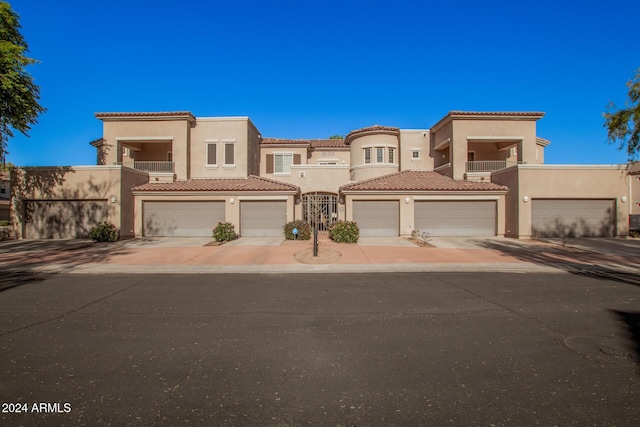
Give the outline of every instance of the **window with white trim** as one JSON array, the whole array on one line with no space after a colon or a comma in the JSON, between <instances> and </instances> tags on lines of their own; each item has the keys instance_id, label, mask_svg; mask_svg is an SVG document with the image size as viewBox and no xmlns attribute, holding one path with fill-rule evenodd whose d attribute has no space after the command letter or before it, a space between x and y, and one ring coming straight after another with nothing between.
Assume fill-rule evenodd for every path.
<instances>
[{"instance_id":1,"label":"window with white trim","mask_svg":"<svg viewBox=\"0 0 640 427\"><path fill-rule=\"evenodd\" d=\"M291 166L293 162L293 154L274 154L274 173L291 173Z\"/></svg>"},{"instance_id":2,"label":"window with white trim","mask_svg":"<svg viewBox=\"0 0 640 427\"><path fill-rule=\"evenodd\" d=\"M224 162L225 166L235 166L235 143L230 142L224 144L224 153L225 157L224 158Z\"/></svg>"},{"instance_id":3,"label":"window with white trim","mask_svg":"<svg viewBox=\"0 0 640 427\"><path fill-rule=\"evenodd\" d=\"M420 160L420 150L418 149L413 149L411 152L411 156L412 160Z\"/></svg>"},{"instance_id":4,"label":"window with white trim","mask_svg":"<svg viewBox=\"0 0 640 427\"><path fill-rule=\"evenodd\" d=\"M391 164L395 164L395 148L389 148L388 151L388 162Z\"/></svg>"},{"instance_id":5,"label":"window with white trim","mask_svg":"<svg viewBox=\"0 0 640 427\"><path fill-rule=\"evenodd\" d=\"M206 164L208 166L217 166L217 143L207 143L206 146L207 161Z\"/></svg>"},{"instance_id":6,"label":"window with white trim","mask_svg":"<svg viewBox=\"0 0 640 427\"><path fill-rule=\"evenodd\" d=\"M366 164L370 164L371 162L371 148L365 148L364 151L364 163Z\"/></svg>"},{"instance_id":7,"label":"window with white trim","mask_svg":"<svg viewBox=\"0 0 640 427\"><path fill-rule=\"evenodd\" d=\"M380 147L378 148L376 148L376 163L384 163L384 148Z\"/></svg>"}]
</instances>

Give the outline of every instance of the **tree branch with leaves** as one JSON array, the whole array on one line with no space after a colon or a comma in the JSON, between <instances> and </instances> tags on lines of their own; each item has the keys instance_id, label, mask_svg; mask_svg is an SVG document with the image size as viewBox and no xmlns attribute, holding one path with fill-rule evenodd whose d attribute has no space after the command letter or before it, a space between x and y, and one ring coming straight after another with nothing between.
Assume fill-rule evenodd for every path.
<instances>
[{"instance_id":1,"label":"tree branch with leaves","mask_svg":"<svg viewBox=\"0 0 640 427\"><path fill-rule=\"evenodd\" d=\"M626 108L618 109L614 103L610 101L609 108L609 112L602 113L605 119L604 127L606 127L608 132L607 141L611 144L619 144L619 148L627 151L628 159L633 161L640 153L640 67L633 78L627 82L628 92L628 99L625 104Z\"/></svg>"},{"instance_id":2,"label":"tree branch with leaves","mask_svg":"<svg viewBox=\"0 0 640 427\"><path fill-rule=\"evenodd\" d=\"M19 16L12 10L10 4L4 1L0 1L0 158L4 158L7 150L8 139L14 136L13 130L16 130L28 136L28 132L33 124L36 124L38 115L46 111L39 103L40 98L39 87L35 84L31 75L27 73L26 67L39 62L24 55L28 52L28 46L20 32Z\"/></svg>"}]
</instances>

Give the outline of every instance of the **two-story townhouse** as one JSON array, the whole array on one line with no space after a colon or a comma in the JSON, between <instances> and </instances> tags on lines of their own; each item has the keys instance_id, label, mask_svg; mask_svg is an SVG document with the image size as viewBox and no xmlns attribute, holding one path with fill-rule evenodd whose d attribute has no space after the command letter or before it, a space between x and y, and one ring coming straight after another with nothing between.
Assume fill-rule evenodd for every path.
<instances>
[{"instance_id":1,"label":"two-story townhouse","mask_svg":"<svg viewBox=\"0 0 640 427\"><path fill-rule=\"evenodd\" d=\"M111 221L121 228L122 236L209 236L217 221L231 221L242 236L281 236L285 222L302 218L324 229L337 220L355 220L364 236L401 236L417 231L443 236L508 236L526 238L537 235L626 235L631 211L631 178L625 165L544 165L544 151L550 142L537 136L536 123L545 114L537 112L469 112L451 111L429 129L404 129L377 125L352 131L344 139L300 140L263 137L248 117L197 118L188 112L148 113L96 113L96 117L103 122L103 137L92 142L98 153L98 166L89 167L22 169L14 209L19 236L28 237L73 237L86 234L88 226L99 219ZM51 218L78 215L80 219L51 234L46 225L62 223Z\"/></svg>"}]
</instances>

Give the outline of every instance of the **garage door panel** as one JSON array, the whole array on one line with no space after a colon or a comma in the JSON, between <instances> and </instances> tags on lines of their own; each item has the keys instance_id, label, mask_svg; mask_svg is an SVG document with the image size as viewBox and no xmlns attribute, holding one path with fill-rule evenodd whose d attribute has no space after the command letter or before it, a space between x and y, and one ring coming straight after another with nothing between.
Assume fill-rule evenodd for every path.
<instances>
[{"instance_id":1,"label":"garage door panel","mask_svg":"<svg viewBox=\"0 0 640 427\"><path fill-rule=\"evenodd\" d=\"M609 237L615 235L615 212L613 200L563 199L533 199L532 204L532 235L542 237Z\"/></svg>"},{"instance_id":2,"label":"garage door panel","mask_svg":"<svg viewBox=\"0 0 640 427\"><path fill-rule=\"evenodd\" d=\"M55 239L88 238L92 227L96 226L99 222L108 220L108 205L107 200L67 200L47 201L25 201L25 234L27 238L44 239Z\"/></svg>"},{"instance_id":3,"label":"garage door panel","mask_svg":"<svg viewBox=\"0 0 640 427\"><path fill-rule=\"evenodd\" d=\"M433 236L470 236L479 237L496 235L496 201L416 201L414 215L415 229L428 233Z\"/></svg>"},{"instance_id":4,"label":"garage door panel","mask_svg":"<svg viewBox=\"0 0 640 427\"><path fill-rule=\"evenodd\" d=\"M358 225L360 232L360 236L367 237L391 237L399 235L399 201L353 201L353 219Z\"/></svg>"},{"instance_id":5,"label":"garage door panel","mask_svg":"<svg viewBox=\"0 0 640 427\"><path fill-rule=\"evenodd\" d=\"M212 236L212 232L217 223L225 221L225 203L221 201L148 201L143 203L143 223L145 236L207 237Z\"/></svg>"},{"instance_id":6,"label":"garage door panel","mask_svg":"<svg viewBox=\"0 0 640 427\"><path fill-rule=\"evenodd\" d=\"M240 235L244 237L279 237L284 235L284 227L286 223L287 215L287 206L286 201L241 201L240 209L241 213Z\"/></svg>"}]
</instances>

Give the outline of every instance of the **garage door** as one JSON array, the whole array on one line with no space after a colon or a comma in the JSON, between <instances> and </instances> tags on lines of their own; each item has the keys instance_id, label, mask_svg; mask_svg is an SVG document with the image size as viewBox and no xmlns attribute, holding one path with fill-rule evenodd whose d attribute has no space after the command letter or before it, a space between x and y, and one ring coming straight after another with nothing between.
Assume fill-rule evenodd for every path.
<instances>
[{"instance_id":1,"label":"garage door","mask_svg":"<svg viewBox=\"0 0 640 427\"><path fill-rule=\"evenodd\" d=\"M532 235L543 237L606 237L613 236L615 231L614 219L615 215L614 200L555 199L533 199L532 204Z\"/></svg>"},{"instance_id":2,"label":"garage door","mask_svg":"<svg viewBox=\"0 0 640 427\"><path fill-rule=\"evenodd\" d=\"M240 231L240 235L244 237L275 237L284 236L284 227L286 223L286 218L287 206L286 201L241 201L240 208L241 218Z\"/></svg>"},{"instance_id":3,"label":"garage door","mask_svg":"<svg viewBox=\"0 0 640 427\"><path fill-rule=\"evenodd\" d=\"M496 201L416 201L414 215L415 229L421 232L427 232L432 236L496 236Z\"/></svg>"},{"instance_id":4,"label":"garage door","mask_svg":"<svg viewBox=\"0 0 640 427\"><path fill-rule=\"evenodd\" d=\"M395 236L399 235L399 201L353 201L353 219L357 224L360 231L360 235L365 237L370 236L376 237Z\"/></svg>"},{"instance_id":5,"label":"garage door","mask_svg":"<svg viewBox=\"0 0 640 427\"><path fill-rule=\"evenodd\" d=\"M100 222L108 220L108 205L107 200L74 200L44 201L25 201L25 234L27 238L46 239L88 238L91 228Z\"/></svg>"},{"instance_id":6,"label":"garage door","mask_svg":"<svg viewBox=\"0 0 640 427\"><path fill-rule=\"evenodd\" d=\"M224 201L148 201L143 203L143 236L174 236L193 237L197 236L208 237L212 236L213 230L217 223L225 220L225 205Z\"/></svg>"}]
</instances>

